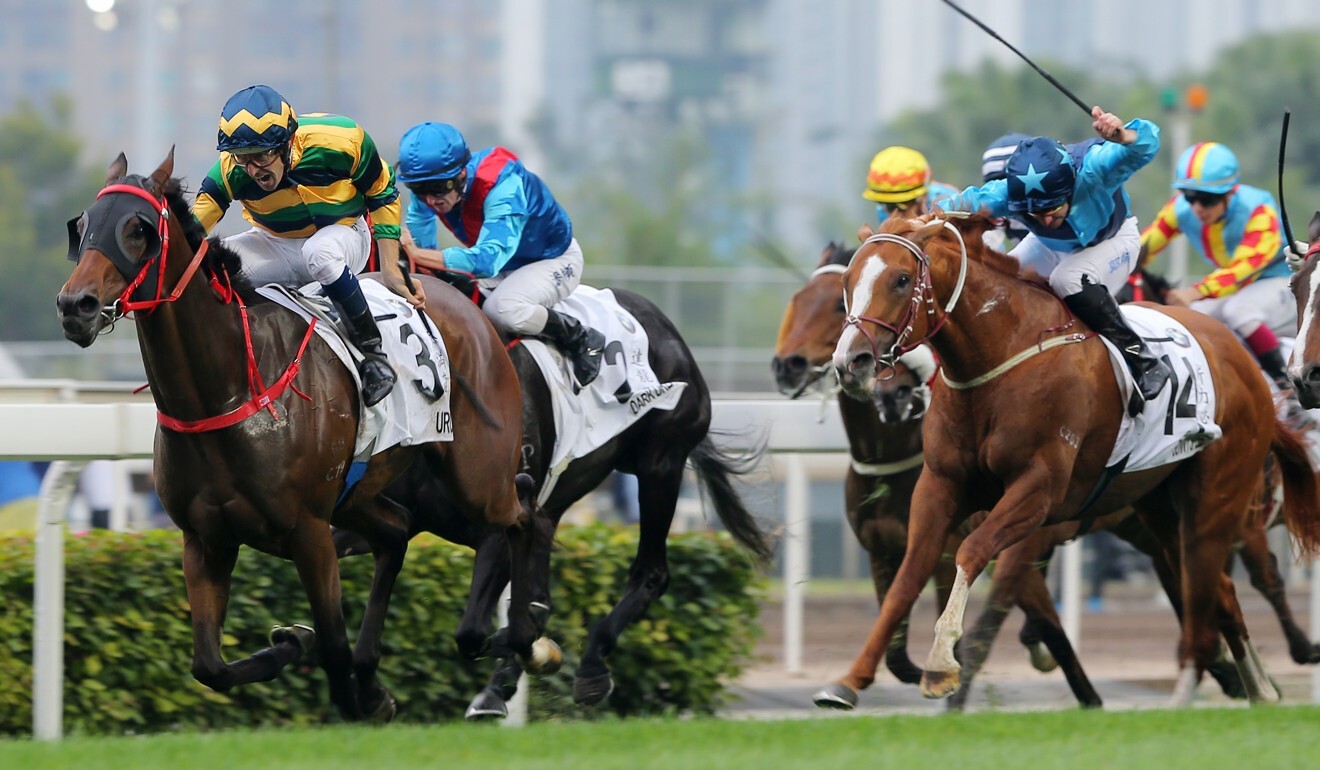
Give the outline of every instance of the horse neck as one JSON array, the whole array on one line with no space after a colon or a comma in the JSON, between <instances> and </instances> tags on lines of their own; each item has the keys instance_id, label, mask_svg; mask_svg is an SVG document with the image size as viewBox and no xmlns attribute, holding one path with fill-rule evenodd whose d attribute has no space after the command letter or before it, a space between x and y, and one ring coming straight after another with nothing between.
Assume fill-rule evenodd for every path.
<instances>
[{"instance_id":1,"label":"horse neck","mask_svg":"<svg viewBox=\"0 0 1320 770\"><path fill-rule=\"evenodd\" d=\"M966 381L987 372L1023 350L1038 343L1046 330L1062 326L1068 322L1066 310L1047 290L987 265L969 255L965 285L953 311L930 342L939 356L941 367L952 381ZM941 318L958 279L961 258L953 257L931 261L931 272L937 307L935 319Z\"/></svg>"},{"instance_id":2,"label":"horse neck","mask_svg":"<svg viewBox=\"0 0 1320 770\"><path fill-rule=\"evenodd\" d=\"M885 463L896 462L909 458L922 450L922 420L914 419L896 423L881 422L876 405L839 393L838 400L842 421L849 444L849 454L852 459L864 463Z\"/></svg>"},{"instance_id":3,"label":"horse neck","mask_svg":"<svg viewBox=\"0 0 1320 770\"><path fill-rule=\"evenodd\" d=\"M211 289L203 270L196 270L177 300L161 305L137 319L137 332L146 374L158 409L168 415L182 419L197 419L230 410L250 398L246 371L246 345L237 305L223 303ZM182 232L172 223L163 292L172 292L193 257Z\"/></svg>"}]
</instances>

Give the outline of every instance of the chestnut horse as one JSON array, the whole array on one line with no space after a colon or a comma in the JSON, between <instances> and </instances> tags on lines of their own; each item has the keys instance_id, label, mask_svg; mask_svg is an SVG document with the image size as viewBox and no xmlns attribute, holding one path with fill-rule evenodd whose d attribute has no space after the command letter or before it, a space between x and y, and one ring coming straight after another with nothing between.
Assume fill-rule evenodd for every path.
<instances>
[{"instance_id":1,"label":"chestnut horse","mask_svg":"<svg viewBox=\"0 0 1320 770\"><path fill-rule=\"evenodd\" d=\"M379 494L417 459L423 458L465 515L506 532L513 555L513 607L508 645L538 668L553 668L557 661L532 655L538 629L529 607L533 562L548 558L549 538L515 485L522 443L520 390L509 359L488 320L459 294L433 280L427 287L427 315L445 341L455 389L451 396L454 441L390 449L373 455L356 485L347 481L361 412L356 380L306 322L237 282L239 258L217 241L207 241L173 178L173 151L149 177L129 176L122 153L110 166L105 187L71 231L71 257L78 263L56 299L65 337L85 348L126 312L135 311L141 352L161 424L155 436L154 468L160 500L184 537L183 567L194 632L193 676L216 691L271 678L312 648L328 677L331 699L345 719L391 718L395 700L375 678L388 600L406 551L410 513ZM228 664L219 649L233 569L242 544L293 561L309 601L315 630L302 626L273 631L272 646ZM332 524L359 533L375 554L375 569L367 607L354 650L348 644Z\"/></svg>"},{"instance_id":2,"label":"chestnut horse","mask_svg":"<svg viewBox=\"0 0 1320 770\"><path fill-rule=\"evenodd\" d=\"M1290 530L1307 552L1320 547L1320 515L1315 481L1298 438L1276 420L1270 394L1250 355L1221 323L1190 310L1161 308L1194 334L1206 356L1217 397L1215 419L1223 435L1189 458L1105 480L1106 465L1117 437L1124 408L1107 351L1045 287L1020 279L1017 261L986 248L980 238L991 222L981 215L949 220L930 215L914 219L890 219L862 245L843 276L849 322L835 350L834 365L844 388L869 392L879 370L917 342L929 341L944 367L925 427L925 466L913 496L908 551L867 641L849 672L833 689L853 694L871 684L881 655L938 562L946 540L957 526L976 515L979 523L956 550L956 579L921 680L923 695L940 698L957 690L961 679L953 648L960 637L970 587L992 558L1033 546L1029 535L1042 526L1107 514L1131 505L1157 539L1169 564L1181 578L1183 623L1178 655L1180 674L1172 702L1184 706L1219 651L1219 631L1223 631L1251 700L1266 700L1268 684L1242 622L1231 582L1223 572L1233 541L1242 528L1268 452L1275 448L1286 488L1285 517Z\"/></svg>"},{"instance_id":3,"label":"chestnut horse","mask_svg":"<svg viewBox=\"0 0 1320 770\"><path fill-rule=\"evenodd\" d=\"M849 444L850 461L845 480L845 511L849 525L868 555L877 602L882 602L907 548L909 504L922 464L921 422L930 398L929 388L899 361L892 376L879 381L868 398L838 397L838 406ZM793 400L824 382L836 383L831 361L845 318L842 275L855 251L833 242L826 247L808 281L792 297L781 322L772 367L779 391ZM1062 659L1080 701L1088 705L1100 705L1097 697L1077 665L1071 647L1046 650L1041 648L1042 639L1066 641L1042 577L1038 590L1021 592L1031 603L1021 637L1037 666L1047 671ZM905 630L909 621L906 617L893 643L886 649L886 665L900 682L918 684L922 671L908 658ZM944 608L954 576L952 561L941 560L934 574L938 608ZM829 702L825 705L844 707L855 704Z\"/></svg>"}]
</instances>

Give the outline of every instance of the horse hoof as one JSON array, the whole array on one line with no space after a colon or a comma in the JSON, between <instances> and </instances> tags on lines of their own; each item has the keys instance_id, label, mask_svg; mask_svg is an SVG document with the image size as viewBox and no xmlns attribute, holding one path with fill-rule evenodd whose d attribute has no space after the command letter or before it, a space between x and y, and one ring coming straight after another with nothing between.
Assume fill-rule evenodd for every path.
<instances>
[{"instance_id":1,"label":"horse hoof","mask_svg":"<svg viewBox=\"0 0 1320 770\"><path fill-rule=\"evenodd\" d=\"M605 700L612 693L614 686L611 675L607 672L600 675L589 677L578 676L574 681L572 695L575 703L582 706L594 706Z\"/></svg>"},{"instance_id":2,"label":"horse hoof","mask_svg":"<svg viewBox=\"0 0 1320 770\"><path fill-rule=\"evenodd\" d=\"M813 702L818 708L851 711L858 705L859 695L857 691L846 685L839 683L835 683L813 695Z\"/></svg>"},{"instance_id":3,"label":"horse hoof","mask_svg":"<svg viewBox=\"0 0 1320 770\"><path fill-rule=\"evenodd\" d=\"M508 714L507 703L489 691L484 690L474 698L465 713L465 721L490 721L507 718Z\"/></svg>"},{"instance_id":4,"label":"horse hoof","mask_svg":"<svg viewBox=\"0 0 1320 770\"><path fill-rule=\"evenodd\" d=\"M392 721L397 713L397 700L386 690L382 699L378 706L377 706L364 716L364 721L375 724L386 724Z\"/></svg>"},{"instance_id":5,"label":"horse hoof","mask_svg":"<svg viewBox=\"0 0 1320 770\"><path fill-rule=\"evenodd\" d=\"M528 672L533 674L542 675L556 673L562 667L563 655L561 648L552 639L542 636L533 643L531 657L525 661L521 661Z\"/></svg>"},{"instance_id":6,"label":"horse hoof","mask_svg":"<svg viewBox=\"0 0 1320 770\"><path fill-rule=\"evenodd\" d=\"M315 632L312 627L302 624L294 624L293 626L283 627L277 626L272 628L269 637L272 646L278 646L282 644L291 644L298 648L302 655L310 654L315 648Z\"/></svg>"},{"instance_id":7,"label":"horse hoof","mask_svg":"<svg viewBox=\"0 0 1320 770\"><path fill-rule=\"evenodd\" d=\"M1044 673L1048 673L1053 671L1058 668L1058 662L1043 644L1038 643L1029 645L1028 649L1031 665L1038 671Z\"/></svg>"},{"instance_id":8,"label":"horse hoof","mask_svg":"<svg viewBox=\"0 0 1320 770\"><path fill-rule=\"evenodd\" d=\"M921 692L924 697L934 699L943 698L957 691L960 686L960 674L959 670L947 671L935 671L927 670L923 675L920 687Z\"/></svg>"}]
</instances>

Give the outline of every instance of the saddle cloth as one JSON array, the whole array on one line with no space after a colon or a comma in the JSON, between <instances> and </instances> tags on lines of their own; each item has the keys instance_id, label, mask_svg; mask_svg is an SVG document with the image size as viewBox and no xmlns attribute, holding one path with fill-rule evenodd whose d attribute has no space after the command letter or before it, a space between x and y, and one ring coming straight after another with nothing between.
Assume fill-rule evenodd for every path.
<instances>
[{"instance_id":1,"label":"saddle cloth","mask_svg":"<svg viewBox=\"0 0 1320 770\"><path fill-rule=\"evenodd\" d=\"M356 462L397 445L407 446L436 441L453 441L453 427L450 406L450 368L446 349L437 329L403 299L375 280L362 280L360 285L382 335L383 349L397 376L396 384L390 393L375 406L363 408L353 455ZM352 374L361 405L361 382L356 362L362 355L346 343L328 314L333 305L319 292L319 284L314 283L295 291L273 284L257 288L259 294L309 320L315 315L319 320L315 330Z\"/></svg>"},{"instance_id":2,"label":"saddle cloth","mask_svg":"<svg viewBox=\"0 0 1320 770\"><path fill-rule=\"evenodd\" d=\"M1126 409L1108 465L1112 466L1126 458L1125 472L1139 471L1183 460L1222 436L1222 430L1215 421L1216 394L1204 352L1197 341L1181 323L1158 310L1132 305L1122 305L1121 311L1135 331L1144 339L1155 355L1163 358L1171 367L1173 373L1169 383L1155 400L1145 403L1143 411L1134 417L1127 416ZM1118 381L1123 405L1127 404L1136 386L1131 374L1118 348L1100 336L1110 354L1111 363Z\"/></svg>"},{"instance_id":3,"label":"saddle cloth","mask_svg":"<svg viewBox=\"0 0 1320 770\"><path fill-rule=\"evenodd\" d=\"M676 406L688 383L682 382L661 383L650 366L648 357L649 337L640 323L618 303L612 291L583 285L553 308L557 311L571 315L602 333L606 340L599 377L577 394L568 362L559 350L538 340L525 338L521 341L538 365L550 390L557 438L550 460L550 473L539 493L543 504L548 498L558 477L573 460L584 456L612 439L653 409L670 410Z\"/></svg>"}]
</instances>

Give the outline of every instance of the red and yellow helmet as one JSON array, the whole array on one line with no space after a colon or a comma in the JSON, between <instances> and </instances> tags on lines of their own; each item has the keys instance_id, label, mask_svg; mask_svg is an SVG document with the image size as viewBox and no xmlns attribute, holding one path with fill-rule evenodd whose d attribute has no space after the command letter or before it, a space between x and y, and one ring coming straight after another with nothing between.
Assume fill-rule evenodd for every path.
<instances>
[{"instance_id":1,"label":"red and yellow helmet","mask_svg":"<svg viewBox=\"0 0 1320 770\"><path fill-rule=\"evenodd\" d=\"M919 199L926 194L932 176L930 167L924 155L918 151L904 146L891 146L877 153L871 161L867 181L867 186L862 194L865 199L881 203L903 203Z\"/></svg>"}]
</instances>

